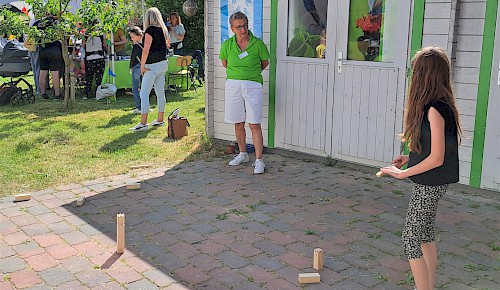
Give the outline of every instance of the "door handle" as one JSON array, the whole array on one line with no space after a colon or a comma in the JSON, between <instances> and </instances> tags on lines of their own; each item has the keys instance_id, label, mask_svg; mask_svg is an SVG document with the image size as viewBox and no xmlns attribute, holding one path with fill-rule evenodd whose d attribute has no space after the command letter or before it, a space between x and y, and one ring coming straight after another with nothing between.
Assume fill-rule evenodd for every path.
<instances>
[{"instance_id":1,"label":"door handle","mask_svg":"<svg viewBox=\"0 0 500 290\"><path fill-rule=\"evenodd\" d=\"M343 52L341 51L339 51L337 55L337 73L340 74L342 73L342 64L343 64L342 62L344 61L343 56Z\"/></svg>"},{"instance_id":2,"label":"door handle","mask_svg":"<svg viewBox=\"0 0 500 290\"><path fill-rule=\"evenodd\" d=\"M500 62L499 60L498 69L497 82L497 86L500 86Z\"/></svg>"}]
</instances>

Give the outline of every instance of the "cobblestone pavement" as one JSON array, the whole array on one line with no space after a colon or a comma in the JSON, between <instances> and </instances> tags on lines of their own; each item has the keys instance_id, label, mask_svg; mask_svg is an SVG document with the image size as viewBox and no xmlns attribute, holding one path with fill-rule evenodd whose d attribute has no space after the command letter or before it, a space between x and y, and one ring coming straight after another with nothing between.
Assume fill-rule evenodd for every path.
<instances>
[{"instance_id":1,"label":"cobblestone pavement","mask_svg":"<svg viewBox=\"0 0 500 290\"><path fill-rule=\"evenodd\" d=\"M332 166L274 155L266 155L267 173L253 176L250 163L237 167L227 166L227 158L206 162L183 163L173 168L145 169L123 175L34 192L31 201L14 203L12 197L0 199L0 270L3 274L0 289L223 289L413 289L409 268L400 246L400 236L409 195L410 182L395 180L387 177L377 178L372 172L340 165ZM456 189L449 191L440 204L437 220L440 260L436 287L442 289L500 289L500 261L499 256L500 210L499 195L484 197ZM116 213L126 213L126 252L120 255L116 253ZM321 283L302 285L298 284L298 273L320 272ZM324 268L316 272L312 267L313 250L318 247L324 251ZM141 190L127 190L125 184L141 181ZM78 208L75 201L82 196L86 197L84 205Z\"/></svg>"}]
</instances>

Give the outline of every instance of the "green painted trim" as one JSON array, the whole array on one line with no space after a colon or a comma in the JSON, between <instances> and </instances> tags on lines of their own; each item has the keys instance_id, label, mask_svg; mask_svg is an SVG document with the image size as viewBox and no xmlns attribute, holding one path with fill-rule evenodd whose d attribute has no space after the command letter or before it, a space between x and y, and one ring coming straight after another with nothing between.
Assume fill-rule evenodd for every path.
<instances>
[{"instance_id":1,"label":"green painted trim","mask_svg":"<svg viewBox=\"0 0 500 290\"><path fill-rule=\"evenodd\" d=\"M270 35L270 53L269 76L269 100L268 123L268 148L275 148L274 142L275 140L275 114L276 92L276 66L277 34L277 23L278 19L277 14L278 0L271 0L271 12Z\"/></svg>"},{"instance_id":2,"label":"green painted trim","mask_svg":"<svg viewBox=\"0 0 500 290\"><path fill-rule=\"evenodd\" d=\"M411 40L411 46L410 57L413 58L417 51L422 48L423 30L424 23L425 5L425 1L418 0L414 0L412 27Z\"/></svg>"},{"instance_id":3,"label":"green painted trim","mask_svg":"<svg viewBox=\"0 0 500 290\"><path fill-rule=\"evenodd\" d=\"M423 31L425 8L425 2L427 1L414 0L413 3L414 4L413 9L413 15L412 26L410 50L410 59L414 59L413 58L418 50L419 51L422 47ZM403 150L403 154L407 155L409 154L409 150L406 142L405 141ZM412 68L408 67L408 80L412 79L411 78L411 69Z\"/></svg>"},{"instance_id":4,"label":"green painted trim","mask_svg":"<svg viewBox=\"0 0 500 290\"><path fill-rule=\"evenodd\" d=\"M476 107L474 133L470 174L470 186L479 188L481 184L482 168L484 149L485 133L487 117L491 75L492 71L493 52L494 46L498 4L498 0L486 0L486 10L484 24L482 48L481 57L478 88Z\"/></svg>"}]
</instances>

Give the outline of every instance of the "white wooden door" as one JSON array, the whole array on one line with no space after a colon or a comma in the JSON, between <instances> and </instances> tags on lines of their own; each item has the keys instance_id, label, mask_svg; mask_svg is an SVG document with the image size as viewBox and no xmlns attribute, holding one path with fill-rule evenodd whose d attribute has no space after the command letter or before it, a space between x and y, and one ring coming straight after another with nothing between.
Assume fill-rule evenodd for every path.
<instances>
[{"instance_id":1,"label":"white wooden door","mask_svg":"<svg viewBox=\"0 0 500 290\"><path fill-rule=\"evenodd\" d=\"M500 2L499 2L496 25L496 38L494 46L494 52L492 64L492 71L490 83L490 88L487 119L485 135L485 140L483 157L482 178L481 187L489 189L500 190L500 125L500 114L497 113L500 111Z\"/></svg>"},{"instance_id":2,"label":"white wooden door","mask_svg":"<svg viewBox=\"0 0 500 290\"><path fill-rule=\"evenodd\" d=\"M353 29L350 7L352 0L341 0L336 2L338 6L336 10L336 42L334 60L334 69L335 81L333 85L333 99L328 99L327 112L332 117L327 123L325 150L332 157L344 160L374 165L382 165L391 161L395 155L399 153L401 141L398 134L402 132L402 117L405 91L406 87L406 77L408 58L408 38L410 27L410 9L411 1L384 0L383 36L379 36L382 45L380 61L358 60L349 59L348 47L349 37L349 25ZM366 51L365 59L370 59L370 55L373 50L363 50L363 44L373 44L373 40L368 39L360 41L361 36L356 44L359 51ZM354 42L350 39L351 51Z\"/></svg>"},{"instance_id":3,"label":"white wooden door","mask_svg":"<svg viewBox=\"0 0 500 290\"><path fill-rule=\"evenodd\" d=\"M325 142L327 113L326 108L329 84L334 82L330 74L330 68L333 61L333 51L326 50L326 59L320 59L313 57L303 57L291 56L289 52L290 36L296 27L291 19L294 13L300 13L299 18L312 18L311 13L303 13L305 2L301 0L287 0L278 2L277 61L276 94L276 116L275 147L318 155L325 155L324 146ZM335 27L332 20L325 16L334 14L332 1L322 0L315 0L314 3L319 15L327 26L327 35L334 35ZM335 43L333 38L328 37L328 45Z\"/></svg>"}]
</instances>

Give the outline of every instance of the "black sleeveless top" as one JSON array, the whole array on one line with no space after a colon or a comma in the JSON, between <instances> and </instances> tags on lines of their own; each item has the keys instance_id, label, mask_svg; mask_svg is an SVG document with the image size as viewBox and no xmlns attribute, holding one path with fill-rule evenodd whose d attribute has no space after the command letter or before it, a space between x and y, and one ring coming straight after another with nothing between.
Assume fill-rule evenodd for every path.
<instances>
[{"instance_id":1,"label":"black sleeveless top","mask_svg":"<svg viewBox=\"0 0 500 290\"><path fill-rule=\"evenodd\" d=\"M458 142L458 131L453 113L449 105L441 101L435 101L425 106L424 111L424 117L421 126L421 135L420 139L422 150L423 151L419 154L415 152L410 152L408 166L410 167L419 163L429 156L431 149L431 135L430 124L428 118L428 111L432 106L438 111L445 121L445 151L444 162L442 166L433 169L420 174L409 177L413 182L426 185L443 185L458 182L459 178Z\"/></svg>"}]
</instances>

